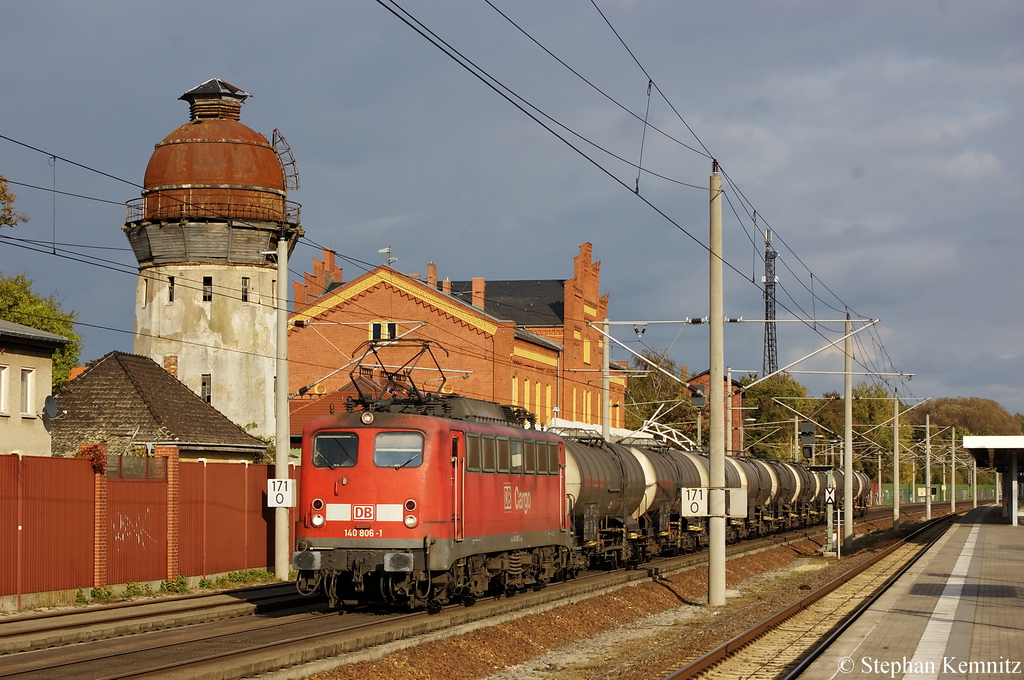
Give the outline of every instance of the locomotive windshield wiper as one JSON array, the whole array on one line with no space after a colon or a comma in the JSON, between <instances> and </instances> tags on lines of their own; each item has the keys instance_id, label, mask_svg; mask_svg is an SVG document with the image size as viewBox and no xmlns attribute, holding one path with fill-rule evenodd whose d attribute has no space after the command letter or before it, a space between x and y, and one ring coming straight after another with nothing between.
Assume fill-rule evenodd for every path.
<instances>
[{"instance_id":1,"label":"locomotive windshield wiper","mask_svg":"<svg viewBox=\"0 0 1024 680\"><path fill-rule=\"evenodd\" d=\"M328 469L334 470L337 466L331 460L327 459L319 449L315 449L315 459L321 461L319 462L324 463L330 468Z\"/></svg>"},{"instance_id":2,"label":"locomotive windshield wiper","mask_svg":"<svg viewBox=\"0 0 1024 680\"><path fill-rule=\"evenodd\" d=\"M395 466L396 471L397 470L402 468L409 464L422 454L420 452L416 452L412 457L400 465Z\"/></svg>"}]
</instances>

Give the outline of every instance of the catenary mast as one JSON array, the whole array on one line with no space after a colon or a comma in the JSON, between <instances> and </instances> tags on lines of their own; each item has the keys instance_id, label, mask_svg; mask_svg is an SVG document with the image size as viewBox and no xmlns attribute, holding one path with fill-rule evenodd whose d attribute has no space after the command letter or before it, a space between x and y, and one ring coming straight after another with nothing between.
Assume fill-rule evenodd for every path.
<instances>
[{"instance_id":1,"label":"catenary mast","mask_svg":"<svg viewBox=\"0 0 1024 680\"><path fill-rule=\"evenodd\" d=\"M772 233L769 228L765 232L765 274L763 278L765 307L764 352L762 372L763 377L778 371L776 313L776 303L775 290L777 279L775 272L775 260L777 253L772 247L771 243Z\"/></svg>"}]
</instances>

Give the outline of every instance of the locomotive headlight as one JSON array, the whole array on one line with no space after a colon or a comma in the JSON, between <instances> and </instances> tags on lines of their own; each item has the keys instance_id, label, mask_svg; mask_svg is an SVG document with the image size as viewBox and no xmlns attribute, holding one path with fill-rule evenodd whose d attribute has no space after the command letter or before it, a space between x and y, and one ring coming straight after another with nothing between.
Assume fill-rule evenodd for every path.
<instances>
[{"instance_id":1,"label":"locomotive headlight","mask_svg":"<svg viewBox=\"0 0 1024 680\"><path fill-rule=\"evenodd\" d=\"M410 529L415 527L418 523L417 518L411 514L407 514L404 519L404 524Z\"/></svg>"},{"instance_id":2,"label":"locomotive headlight","mask_svg":"<svg viewBox=\"0 0 1024 680\"><path fill-rule=\"evenodd\" d=\"M366 411L361 414L360 419L363 424L368 425L374 422L374 417L373 413L369 411Z\"/></svg>"},{"instance_id":3,"label":"locomotive headlight","mask_svg":"<svg viewBox=\"0 0 1024 680\"><path fill-rule=\"evenodd\" d=\"M324 504L323 499L317 498L312 501L311 506L313 510L318 512L324 509Z\"/></svg>"},{"instance_id":4,"label":"locomotive headlight","mask_svg":"<svg viewBox=\"0 0 1024 680\"><path fill-rule=\"evenodd\" d=\"M405 502L404 507L406 511L411 513L416 509L417 505L416 501L413 499L409 499Z\"/></svg>"},{"instance_id":5,"label":"locomotive headlight","mask_svg":"<svg viewBox=\"0 0 1024 680\"><path fill-rule=\"evenodd\" d=\"M314 514L311 519L312 526L317 528L321 527L325 524L325 520L322 514Z\"/></svg>"}]
</instances>

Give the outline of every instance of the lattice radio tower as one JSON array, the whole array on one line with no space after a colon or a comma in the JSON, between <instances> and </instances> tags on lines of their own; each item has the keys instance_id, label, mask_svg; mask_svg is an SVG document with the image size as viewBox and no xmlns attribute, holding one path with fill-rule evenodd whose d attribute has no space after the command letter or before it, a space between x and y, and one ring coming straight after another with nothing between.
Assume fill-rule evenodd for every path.
<instances>
[{"instance_id":1,"label":"lattice radio tower","mask_svg":"<svg viewBox=\"0 0 1024 680\"><path fill-rule=\"evenodd\" d=\"M775 259L778 253L771 247L771 229L766 229L765 234L765 274L763 278L765 307L764 354L762 372L762 377L778 371L776 324L776 300L775 291L777 280L775 273Z\"/></svg>"}]
</instances>

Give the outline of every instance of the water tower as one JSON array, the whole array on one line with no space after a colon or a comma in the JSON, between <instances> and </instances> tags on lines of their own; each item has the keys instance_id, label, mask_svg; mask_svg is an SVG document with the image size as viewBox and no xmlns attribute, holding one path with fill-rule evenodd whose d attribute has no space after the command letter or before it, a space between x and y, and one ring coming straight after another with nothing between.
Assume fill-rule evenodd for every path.
<instances>
[{"instance_id":1,"label":"water tower","mask_svg":"<svg viewBox=\"0 0 1024 680\"><path fill-rule=\"evenodd\" d=\"M142 197L129 202L124 229L139 263L136 297L134 353L152 358L233 421L260 435L274 435L275 326L277 286L288 284L278 280L275 254L280 239L286 239L290 252L302 232L298 205L287 200L288 188L298 188L294 162L284 140L274 131L273 142L239 122L241 105L251 95L223 81L213 78L179 97L190 104L190 120L157 143L146 170Z\"/></svg>"}]
</instances>

